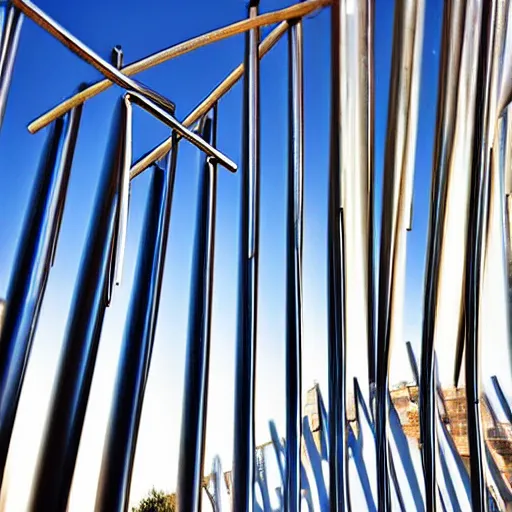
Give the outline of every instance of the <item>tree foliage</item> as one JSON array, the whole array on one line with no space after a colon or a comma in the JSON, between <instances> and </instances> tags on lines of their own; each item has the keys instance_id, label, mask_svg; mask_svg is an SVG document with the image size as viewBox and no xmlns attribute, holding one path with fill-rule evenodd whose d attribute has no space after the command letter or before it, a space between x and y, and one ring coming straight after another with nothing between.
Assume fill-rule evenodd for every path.
<instances>
[{"instance_id":1,"label":"tree foliage","mask_svg":"<svg viewBox=\"0 0 512 512\"><path fill-rule=\"evenodd\" d=\"M177 512L175 497L174 495L167 495L162 491L158 491L153 488L149 493L147 497L141 500L137 507L132 508L132 512Z\"/></svg>"}]
</instances>

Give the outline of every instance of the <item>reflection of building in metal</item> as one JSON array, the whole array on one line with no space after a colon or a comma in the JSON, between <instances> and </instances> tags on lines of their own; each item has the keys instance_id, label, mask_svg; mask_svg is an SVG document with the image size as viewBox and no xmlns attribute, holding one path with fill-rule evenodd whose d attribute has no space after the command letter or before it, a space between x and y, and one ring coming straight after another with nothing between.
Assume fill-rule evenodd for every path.
<instances>
[{"instance_id":1,"label":"reflection of building in metal","mask_svg":"<svg viewBox=\"0 0 512 512\"><path fill-rule=\"evenodd\" d=\"M512 492L512 425L507 422L499 422L489 401L484 396L481 403L483 431L489 453L502 476L505 484ZM467 406L465 390L461 388L451 388L443 388L441 393L440 408L441 418L447 429L465 465L469 469L469 449L467 433ZM420 435L419 426L418 389L417 385L408 385L404 384L392 390L391 395L394 406L398 413L406 436L419 442Z\"/></svg>"}]
</instances>

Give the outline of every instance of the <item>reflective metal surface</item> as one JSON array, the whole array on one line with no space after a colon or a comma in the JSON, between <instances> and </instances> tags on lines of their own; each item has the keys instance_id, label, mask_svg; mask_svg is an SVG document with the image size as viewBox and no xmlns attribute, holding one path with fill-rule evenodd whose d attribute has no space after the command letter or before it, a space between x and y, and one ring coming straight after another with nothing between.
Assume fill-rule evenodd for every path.
<instances>
[{"instance_id":1,"label":"reflective metal surface","mask_svg":"<svg viewBox=\"0 0 512 512\"><path fill-rule=\"evenodd\" d=\"M103 451L103 457L97 493L95 510L99 511L128 510L128 501L138 432L156 328L169 228L177 159L177 145L170 155L165 171L156 165L152 174L133 292L128 313L109 422L109 426Z\"/></svg>"},{"instance_id":2,"label":"reflective metal surface","mask_svg":"<svg viewBox=\"0 0 512 512\"><path fill-rule=\"evenodd\" d=\"M121 99L116 106L107 153L96 198L96 204L76 285L60 361L53 392L31 497L30 511L65 511L66 507L82 430L108 296L109 283L108 279L113 239L116 226L117 203L119 199L119 183L125 150L132 142L126 139L127 110L125 101Z\"/></svg>"},{"instance_id":3,"label":"reflective metal surface","mask_svg":"<svg viewBox=\"0 0 512 512\"><path fill-rule=\"evenodd\" d=\"M384 170L384 177L381 225L380 265L378 297L377 368L376 417L378 508L384 511L390 509L388 446L387 441L389 370L392 347L403 337L403 305L405 288L406 234L411 224L410 218L419 100L419 81L420 77L425 3L421 0L398 0L395 5L395 15L389 105Z\"/></svg>"},{"instance_id":4,"label":"reflective metal surface","mask_svg":"<svg viewBox=\"0 0 512 512\"><path fill-rule=\"evenodd\" d=\"M201 160L198 190L198 198L197 223L193 263L190 314L182 420L177 493L178 510L197 512L201 511L201 486L204 473L204 451L206 431L212 311L215 240L217 172L217 164L210 156L202 155ZM215 147L217 135L217 110L215 106L212 117L204 118L200 131L203 138Z\"/></svg>"},{"instance_id":5,"label":"reflective metal surface","mask_svg":"<svg viewBox=\"0 0 512 512\"><path fill-rule=\"evenodd\" d=\"M34 186L30 207L27 213L22 234L15 259L16 264L11 279L6 301L6 310L0 334L0 484L3 477L9 446L27 364L50 269L54 259L60 225L80 122L81 108L77 108L63 119L57 120L49 134Z\"/></svg>"},{"instance_id":6,"label":"reflective metal surface","mask_svg":"<svg viewBox=\"0 0 512 512\"><path fill-rule=\"evenodd\" d=\"M232 509L252 512L254 501L255 464L254 455L255 442L254 435L255 365L257 320L259 240L260 146L259 59L258 60L259 28L246 33L245 48L245 63L243 109L242 141L240 239L238 298L238 324L236 360L234 419L233 479L232 502ZM250 18L258 15L258 0L250 0L248 12Z\"/></svg>"},{"instance_id":7,"label":"reflective metal surface","mask_svg":"<svg viewBox=\"0 0 512 512\"><path fill-rule=\"evenodd\" d=\"M0 3L0 128L2 124L6 106L12 75L13 68L23 19L23 16L17 8L13 7L9 1L3 0Z\"/></svg>"}]
</instances>

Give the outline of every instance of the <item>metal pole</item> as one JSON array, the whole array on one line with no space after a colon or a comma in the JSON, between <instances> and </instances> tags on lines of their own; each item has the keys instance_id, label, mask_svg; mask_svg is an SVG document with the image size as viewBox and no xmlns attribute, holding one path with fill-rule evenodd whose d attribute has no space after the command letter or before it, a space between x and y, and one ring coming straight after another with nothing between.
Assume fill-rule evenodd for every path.
<instances>
[{"instance_id":1,"label":"metal pole","mask_svg":"<svg viewBox=\"0 0 512 512\"><path fill-rule=\"evenodd\" d=\"M177 157L177 144L172 151L165 171L155 165L152 175L139 254L130 307L128 313L109 422L109 426L103 451L103 456L95 507L95 511L123 511L128 509L131 479L136 446L146 384L149 370L158 314L171 212Z\"/></svg>"},{"instance_id":2,"label":"metal pole","mask_svg":"<svg viewBox=\"0 0 512 512\"><path fill-rule=\"evenodd\" d=\"M328 227L328 352L329 356L328 378L329 400L329 466L330 470L329 499L331 512L349 511L347 476L347 444L345 398L346 391L345 366L346 361L345 332L345 312L344 307L345 293L344 272L345 274L343 213L341 195L342 136L340 128L341 94L342 87L341 76L342 63L341 34L341 8L339 0L333 3L331 17L331 41L332 75L331 124Z\"/></svg>"},{"instance_id":3,"label":"metal pole","mask_svg":"<svg viewBox=\"0 0 512 512\"><path fill-rule=\"evenodd\" d=\"M376 412L375 421L376 431L378 507L380 512L390 510L389 466L387 433L389 420L388 397L389 392L388 381L391 348L395 339L401 339L403 306L405 285L406 234L411 224L410 214L411 210L413 173L414 167L419 97L419 83L423 38L424 0L398 0L395 5L395 18L390 93L384 171L383 202L381 233L378 316Z\"/></svg>"},{"instance_id":4,"label":"metal pole","mask_svg":"<svg viewBox=\"0 0 512 512\"><path fill-rule=\"evenodd\" d=\"M55 385L32 492L30 511L65 511L73 474L91 385L95 362L110 285L109 276L113 254L113 241L117 220L122 166L127 148L131 148L131 111L125 100L119 100L116 110L94 212L74 296Z\"/></svg>"},{"instance_id":5,"label":"metal pole","mask_svg":"<svg viewBox=\"0 0 512 512\"><path fill-rule=\"evenodd\" d=\"M124 89L136 91L150 99L158 105L168 113L173 114L175 110L174 103L141 83L133 79L126 76L117 69L111 64L103 59L83 43L55 21L29 0L12 0L12 3L22 12L68 48L79 57L91 65L111 81Z\"/></svg>"},{"instance_id":6,"label":"metal pole","mask_svg":"<svg viewBox=\"0 0 512 512\"><path fill-rule=\"evenodd\" d=\"M257 329L257 313L259 226L260 132L259 77L259 61L258 57L259 29L253 29L246 34L245 49L244 98L243 108L241 214L238 322L235 406L234 413L234 445L232 505L234 511L252 512L254 503L254 451L255 447L254 432L255 366ZM248 9L249 18L257 16L259 0L251 0Z\"/></svg>"},{"instance_id":7,"label":"metal pole","mask_svg":"<svg viewBox=\"0 0 512 512\"><path fill-rule=\"evenodd\" d=\"M204 467L204 455L208 394L208 385L212 314L216 208L217 163L203 154L200 168L197 223L193 265L186 371L183 400L183 409L177 492L178 511L200 512L201 508L201 490ZM205 118L201 128L201 136L215 147L216 143L217 121L217 109L215 105L213 118Z\"/></svg>"},{"instance_id":8,"label":"metal pole","mask_svg":"<svg viewBox=\"0 0 512 512\"><path fill-rule=\"evenodd\" d=\"M6 312L0 335L0 488L3 477L7 455L27 364L50 269L53 262L69 178L81 116L81 108L77 108L63 118L56 121L49 135L37 176L15 261L15 266L8 291Z\"/></svg>"},{"instance_id":9,"label":"metal pole","mask_svg":"<svg viewBox=\"0 0 512 512\"><path fill-rule=\"evenodd\" d=\"M11 1L2 1L0 4L0 127L2 125L11 81L13 68L18 45L23 16L17 8L12 6Z\"/></svg>"},{"instance_id":10,"label":"metal pole","mask_svg":"<svg viewBox=\"0 0 512 512\"><path fill-rule=\"evenodd\" d=\"M304 150L303 70L303 37L302 22L298 21L289 28L289 110L287 214L287 238L286 245L287 255L286 278L287 287L286 304L286 393L287 403L286 426L286 478L284 484L284 510L291 512L299 512L301 502L300 486L301 464L301 454L300 450L302 426L302 374L301 353L303 320L302 319L302 269Z\"/></svg>"},{"instance_id":11,"label":"metal pole","mask_svg":"<svg viewBox=\"0 0 512 512\"><path fill-rule=\"evenodd\" d=\"M486 478L484 468L485 453L480 411L480 341L482 285L484 274L490 171L491 150L489 146L492 142L494 126L492 124L493 114L490 103L493 48L495 37L497 1L491 0L482 4L482 25L476 86L477 87L476 108L474 120L474 135L471 180L471 197L467 244L466 282L465 286L466 328L465 370L467 411L468 439L469 444L472 510L485 512L487 508Z\"/></svg>"}]
</instances>

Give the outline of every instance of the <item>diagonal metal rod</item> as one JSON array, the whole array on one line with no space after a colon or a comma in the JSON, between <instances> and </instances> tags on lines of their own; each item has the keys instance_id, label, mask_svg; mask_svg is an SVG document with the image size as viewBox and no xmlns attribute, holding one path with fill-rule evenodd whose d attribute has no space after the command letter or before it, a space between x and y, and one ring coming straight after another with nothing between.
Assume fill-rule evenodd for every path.
<instances>
[{"instance_id":1,"label":"diagonal metal rod","mask_svg":"<svg viewBox=\"0 0 512 512\"><path fill-rule=\"evenodd\" d=\"M92 379L105 311L108 291L108 270L112 255L112 243L116 225L116 216L119 191L119 176L126 145L132 145L126 138L125 128L127 112L125 100L120 100L116 108L103 171L96 199L96 204L76 285L57 375L32 490L30 510L43 512L49 510L57 512L66 510Z\"/></svg>"},{"instance_id":2,"label":"diagonal metal rod","mask_svg":"<svg viewBox=\"0 0 512 512\"><path fill-rule=\"evenodd\" d=\"M245 49L245 66L243 108L242 153L241 219L238 306L238 324L235 387L233 473L232 510L253 511L255 474L254 451L255 447L254 430L256 341L257 337L258 268L259 254L260 141L259 61L258 56L259 29L254 29L246 34ZM258 0L251 0L248 9L248 17L256 17L258 12Z\"/></svg>"},{"instance_id":3,"label":"diagonal metal rod","mask_svg":"<svg viewBox=\"0 0 512 512\"><path fill-rule=\"evenodd\" d=\"M35 22L79 57L94 67L110 80L124 89L136 91L149 98L168 113L173 114L175 110L174 103L146 86L126 76L112 65L103 59L56 22L29 0L11 0L14 5L29 18Z\"/></svg>"},{"instance_id":4,"label":"diagonal metal rod","mask_svg":"<svg viewBox=\"0 0 512 512\"><path fill-rule=\"evenodd\" d=\"M244 74L244 62L238 66L186 117L182 124L186 127L190 127L210 111L214 104L236 84ZM140 174L154 162L164 157L167 152L171 150L172 144L171 138L169 137L148 153L141 158L133 165L130 175L133 178ZM258 48L258 55L260 59L272 48L287 31L290 25L289 22L285 21L278 25L260 44Z\"/></svg>"},{"instance_id":5,"label":"diagonal metal rod","mask_svg":"<svg viewBox=\"0 0 512 512\"><path fill-rule=\"evenodd\" d=\"M480 407L480 342L482 285L484 272L486 239L486 227L488 212L488 202L491 150L489 146L492 141L492 117L490 97L492 58L495 30L497 2L493 0L482 3L482 25L476 87L477 87L476 108L474 119L474 137L472 158L470 212L467 242L467 257L465 291L466 323L465 375L466 383L467 417L470 464L472 510L483 512L487 510L487 493L484 466L484 443Z\"/></svg>"},{"instance_id":6,"label":"diagonal metal rod","mask_svg":"<svg viewBox=\"0 0 512 512\"><path fill-rule=\"evenodd\" d=\"M81 116L81 107L71 111L65 118L57 120L51 130L36 178L33 193L17 253L16 262L8 290L6 311L0 336L0 488L2 480L21 390L48 278L56 247L60 224Z\"/></svg>"},{"instance_id":7,"label":"diagonal metal rod","mask_svg":"<svg viewBox=\"0 0 512 512\"><path fill-rule=\"evenodd\" d=\"M192 282L186 372L184 390L177 492L177 509L197 512L201 511L201 489L204 466L204 453L206 428L212 312L215 239L217 172L216 163L209 157L204 156L200 165L197 223L192 274ZM207 117L202 124L201 132L202 138L216 146L217 119L217 108L214 107L213 118Z\"/></svg>"},{"instance_id":8,"label":"diagonal metal rod","mask_svg":"<svg viewBox=\"0 0 512 512\"><path fill-rule=\"evenodd\" d=\"M152 68L158 65L202 47L245 32L251 29L306 16L330 4L332 0L307 0L277 11L263 14L254 18L246 19L201 35L177 44L128 65L120 70L125 76L131 76ZM107 78L95 83L83 91L66 100L31 122L28 128L31 133L35 133L72 108L94 97L112 86L112 82Z\"/></svg>"},{"instance_id":9,"label":"diagonal metal rod","mask_svg":"<svg viewBox=\"0 0 512 512\"><path fill-rule=\"evenodd\" d=\"M18 45L23 16L17 8L13 7L10 1L2 0L0 3L0 128L2 125L11 82L14 63ZM58 119L59 115L52 120Z\"/></svg>"},{"instance_id":10,"label":"diagonal metal rod","mask_svg":"<svg viewBox=\"0 0 512 512\"><path fill-rule=\"evenodd\" d=\"M301 460L302 388L302 370L301 353L303 325L302 302L303 205L304 161L304 110L303 87L303 35L302 22L298 21L289 28L288 52L289 56L288 72L289 76L288 118L288 178L287 191L286 266L286 392L287 403L286 424L286 476L284 484L284 511L299 512L301 501Z\"/></svg>"},{"instance_id":11,"label":"diagonal metal rod","mask_svg":"<svg viewBox=\"0 0 512 512\"><path fill-rule=\"evenodd\" d=\"M159 107L146 97L130 90L127 94L128 99L147 111L174 130L181 136L193 144L224 167L231 172L236 172L237 165L205 140L182 124L171 115Z\"/></svg>"},{"instance_id":12,"label":"diagonal metal rod","mask_svg":"<svg viewBox=\"0 0 512 512\"><path fill-rule=\"evenodd\" d=\"M177 157L177 146L170 154L165 171L156 166L152 173L140 248L130 307L128 313L109 422L104 449L95 507L95 511L127 510L136 445L157 322L171 212Z\"/></svg>"},{"instance_id":13,"label":"diagonal metal rod","mask_svg":"<svg viewBox=\"0 0 512 512\"><path fill-rule=\"evenodd\" d=\"M417 123L419 100L419 83L423 38L424 0L398 0L395 5L395 13L391 78L385 155L379 282L377 353L376 432L378 509L384 512L390 510L390 494L387 431L389 418L388 399L388 384L391 349L394 339L401 339L405 272L406 244L406 233L410 224L410 206L415 155Z\"/></svg>"}]
</instances>

